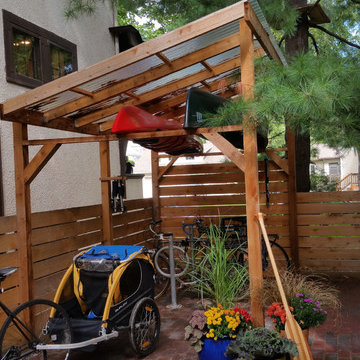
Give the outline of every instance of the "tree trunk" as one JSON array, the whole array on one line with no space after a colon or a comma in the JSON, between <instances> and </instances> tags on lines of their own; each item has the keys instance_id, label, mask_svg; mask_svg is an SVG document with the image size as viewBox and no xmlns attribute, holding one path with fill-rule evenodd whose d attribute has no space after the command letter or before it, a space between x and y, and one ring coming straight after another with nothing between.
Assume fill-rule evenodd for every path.
<instances>
[{"instance_id":1,"label":"tree trunk","mask_svg":"<svg viewBox=\"0 0 360 360\"><path fill-rule=\"evenodd\" d=\"M309 172L310 160L310 134L296 134L295 137L296 159L296 187L298 192L310 192L310 176ZM298 21L296 33L291 37L285 38L285 52L290 58L300 52L308 52L308 30L307 15L303 14ZM295 8L304 6L307 4L307 0L293 0L289 2Z\"/></svg>"}]
</instances>

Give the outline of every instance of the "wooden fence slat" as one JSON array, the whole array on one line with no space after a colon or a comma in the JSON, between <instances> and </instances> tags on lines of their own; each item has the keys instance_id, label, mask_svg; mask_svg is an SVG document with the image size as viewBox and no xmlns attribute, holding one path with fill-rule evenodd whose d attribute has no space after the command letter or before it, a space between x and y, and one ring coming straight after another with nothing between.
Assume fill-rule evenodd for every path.
<instances>
[{"instance_id":1,"label":"wooden fence slat","mask_svg":"<svg viewBox=\"0 0 360 360\"><path fill-rule=\"evenodd\" d=\"M360 225L360 214L324 214L322 215L298 215L298 225L325 225L344 224L353 225L355 224Z\"/></svg>"},{"instance_id":2,"label":"wooden fence slat","mask_svg":"<svg viewBox=\"0 0 360 360\"><path fill-rule=\"evenodd\" d=\"M43 227L47 227L59 224L62 224L84 219L101 216L101 205L94 205L92 206L80 207L76 208L64 209L45 212L36 213L32 214L32 219L33 229Z\"/></svg>"},{"instance_id":3,"label":"wooden fence slat","mask_svg":"<svg viewBox=\"0 0 360 360\"><path fill-rule=\"evenodd\" d=\"M318 202L326 202L324 203L337 202L360 201L360 191L346 191L340 192L319 192L301 193L297 193L297 203L307 202L311 203Z\"/></svg>"},{"instance_id":4,"label":"wooden fence slat","mask_svg":"<svg viewBox=\"0 0 360 360\"><path fill-rule=\"evenodd\" d=\"M360 213L360 203L311 203L305 204L301 203L297 205L297 210L298 214L313 214L318 215L316 214L333 213L356 213L356 214Z\"/></svg>"},{"instance_id":5,"label":"wooden fence slat","mask_svg":"<svg viewBox=\"0 0 360 360\"><path fill-rule=\"evenodd\" d=\"M76 222L65 224L58 225L50 227L34 229L32 239L33 245L38 245L46 242L48 243L57 240L89 232L96 231L102 229L102 222L101 218L93 218L93 219Z\"/></svg>"},{"instance_id":6,"label":"wooden fence slat","mask_svg":"<svg viewBox=\"0 0 360 360\"><path fill-rule=\"evenodd\" d=\"M17 247L17 235L14 233L10 234L0 235L0 253L5 252L12 250L15 250Z\"/></svg>"},{"instance_id":7,"label":"wooden fence slat","mask_svg":"<svg viewBox=\"0 0 360 360\"><path fill-rule=\"evenodd\" d=\"M360 237L341 237L329 236L327 237L299 237L299 246L303 248L319 248L323 249L330 248L347 248L360 249Z\"/></svg>"},{"instance_id":8,"label":"wooden fence slat","mask_svg":"<svg viewBox=\"0 0 360 360\"><path fill-rule=\"evenodd\" d=\"M128 223L142 220L146 219L150 222L152 218L152 209L150 208L148 209L141 209L140 211L136 211L117 215L118 214L113 215L113 226L124 225Z\"/></svg>"},{"instance_id":9,"label":"wooden fence slat","mask_svg":"<svg viewBox=\"0 0 360 360\"><path fill-rule=\"evenodd\" d=\"M16 231L16 216L8 216L4 217L0 217L0 234L2 234Z\"/></svg>"},{"instance_id":10,"label":"wooden fence slat","mask_svg":"<svg viewBox=\"0 0 360 360\"><path fill-rule=\"evenodd\" d=\"M86 247L92 244L97 243L102 241L102 231L98 231L80 236L72 237L49 243L47 243L34 247L33 248L33 261L35 262L47 259L48 258L56 256L72 251L77 250L81 248Z\"/></svg>"},{"instance_id":11,"label":"wooden fence slat","mask_svg":"<svg viewBox=\"0 0 360 360\"><path fill-rule=\"evenodd\" d=\"M299 236L360 236L360 226L352 226L342 225L334 226L330 225L328 226L297 226Z\"/></svg>"}]
</instances>

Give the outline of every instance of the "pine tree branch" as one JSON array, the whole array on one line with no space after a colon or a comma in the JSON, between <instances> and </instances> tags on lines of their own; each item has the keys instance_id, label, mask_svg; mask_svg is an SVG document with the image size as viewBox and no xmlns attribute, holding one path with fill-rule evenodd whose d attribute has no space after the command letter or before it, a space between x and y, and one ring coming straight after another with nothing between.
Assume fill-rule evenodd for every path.
<instances>
[{"instance_id":1,"label":"pine tree branch","mask_svg":"<svg viewBox=\"0 0 360 360\"><path fill-rule=\"evenodd\" d=\"M353 47L360 49L360 45L358 45L349 41L342 37L334 33L319 25L311 23L309 23L309 26L313 28L316 28L326 33L331 36L332 36L336 38L342 42L343 42Z\"/></svg>"},{"instance_id":2,"label":"pine tree branch","mask_svg":"<svg viewBox=\"0 0 360 360\"><path fill-rule=\"evenodd\" d=\"M308 35L311 39L317 55L319 55L319 51L316 40L315 39L313 35L309 32L308 31Z\"/></svg>"}]
</instances>

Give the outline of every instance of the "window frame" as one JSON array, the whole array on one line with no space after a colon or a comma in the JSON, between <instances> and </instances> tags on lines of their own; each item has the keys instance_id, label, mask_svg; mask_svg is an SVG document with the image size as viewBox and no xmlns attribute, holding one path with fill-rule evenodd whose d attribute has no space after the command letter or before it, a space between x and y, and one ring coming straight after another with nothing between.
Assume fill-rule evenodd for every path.
<instances>
[{"instance_id":1,"label":"window frame","mask_svg":"<svg viewBox=\"0 0 360 360\"><path fill-rule=\"evenodd\" d=\"M27 87L34 88L48 82L52 81L51 56L50 50L51 44L72 54L72 68L74 72L78 69L77 58L77 46L73 43L57 35L34 24L4 9L3 10L4 46L5 48L6 74L6 78L8 82ZM13 29L16 29L38 39L40 48L39 50L40 74L41 80L40 80L16 73L13 52Z\"/></svg>"}]
</instances>

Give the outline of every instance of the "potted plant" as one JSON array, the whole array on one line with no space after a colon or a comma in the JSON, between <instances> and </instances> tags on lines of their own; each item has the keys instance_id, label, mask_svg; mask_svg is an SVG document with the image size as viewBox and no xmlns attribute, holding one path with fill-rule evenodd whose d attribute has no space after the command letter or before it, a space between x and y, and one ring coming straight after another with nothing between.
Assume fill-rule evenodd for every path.
<instances>
[{"instance_id":1,"label":"potted plant","mask_svg":"<svg viewBox=\"0 0 360 360\"><path fill-rule=\"evenodd\" d=\"M194 311L190 320L189 325L185 327L185 340L190 341L193 346L195 351L199 353L199 360L211 360L232 359L232 355L225 357L225 352L227 347L236 336L252 328L252 319L246 310L238 307L228 309L224 309L220 304L216 307L213 307L206 311L198 310Z\"/></svg>"},{"instance_id":2,"label":"potted plant","mask_svg":"<svg viewBox=\"0 0 360 360\"><path fill-rule=\"evenodd\" d=\"M323 278L287 271L280 274L284 288L284 290L292 312L296 320L304 331L304 335L308 340L309 334L309 329L317 326L326 321L328 307L334 310L340 307L340 303L338 299L337 290L329 284ZM271 283L267 283L265 286L266 299L274 300L268 308L266 314L271 318L274 323L276 330L281 332L285 329L286 315L282 304L279 300L280 296L277 289Z\"/></svg>"},{"instance_id":3,"label":"potted plant","mask_svg":"<svg viewBox=\"0 0 360 360\"><path fill-rule=\"evenodd\" d=\"M296 344L292 341L286 338L282 338L278 332L265 328L256 328L246 332L242 336L238 336L235 341L228 346L226 354L232 356L234 360L273 360L282 358L287 355L296 356L298 355Z\"/></svg>"},{"instance_id":4,"label":"potted plant","mask_svg":"<svg viewBox=\"0 0 360 360\"><path fill-rule=\"evenodd\" d=\"M235 254L241 250L241 246L234 248L230 248L226 247L227 235L219 229L216 225L210 224L208 231L208 235L209 243L205 244L202 250L202 260L194 266L191 276L193 281L193 288L200 293L202 298L205 297L210 301L211 305L221 304L226 308L232 308L236 302L248 295L248 270L246 266L242 266L236 259Z\"/></svg>"}]
</instances>

